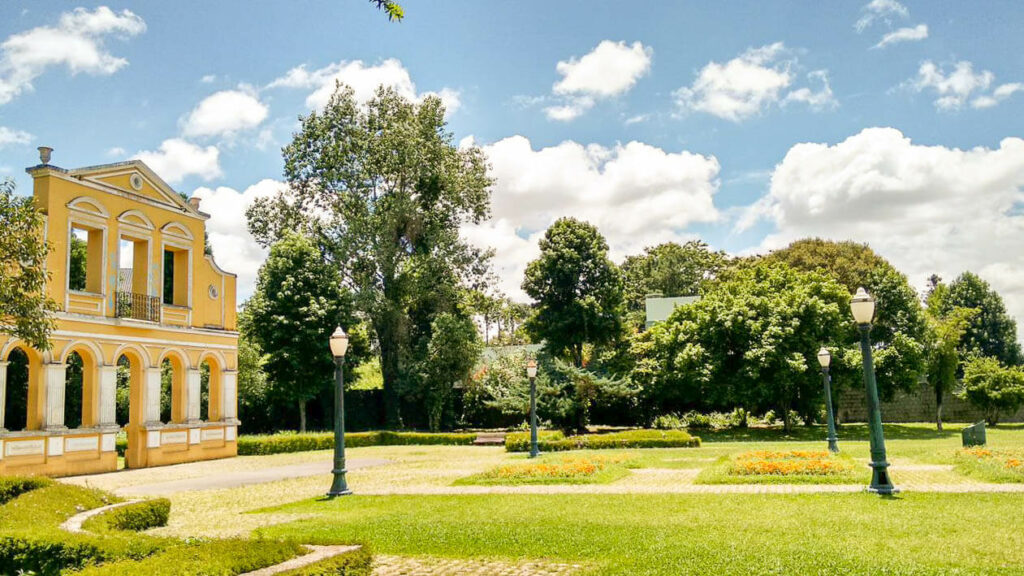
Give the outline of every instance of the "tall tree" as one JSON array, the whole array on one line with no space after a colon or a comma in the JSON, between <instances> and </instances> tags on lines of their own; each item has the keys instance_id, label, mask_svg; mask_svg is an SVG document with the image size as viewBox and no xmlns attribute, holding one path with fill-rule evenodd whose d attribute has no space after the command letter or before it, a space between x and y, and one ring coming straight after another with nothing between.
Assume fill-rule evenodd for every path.
<instances>
[{"instance_id":1,"label":"tall tree","mask_svg":"<svg viewBox=\"0 0 1024 576\"><path fill-rule=\"evenodd\" d=\"M293 232L272 245L267 259L260 270L254 295L246 305L251 339L263 350L269 351L264 365L273 393L289 402L298 409L300 431L306 430L306 404L332 382L333 362L328 343L329 336L340 323L352 324L349 295L342 290L336 270L325 262L316 246L308 238Z\"/></svg>"},{"instance_id":2,"label":"tall tree","mask_svg":"<svg viewBox=\"0 0 1024 576\"><path fill-rule=\"evenodd\" d=\"M953 389L956 383L961 361L960 347L962 339L971 320L978 313L978 309L957 307L945 312L940 310L941 295L943 286L937 286L929 295L926 317L928 324L928 334L926 351L928 380L934 391L936 400L936 424L938 431L943 429L942 417L944 396Z\"/></svg>"},{"instance_id":3,"label":"tall tree","mask_svg":"<svg viewBox=\"0 0 1024 576\"><path fill-rule=\"evenodd\" d=\"M404 98L391 89L379 89L375 97L365 104L357 102L352 89L341 85L324 108L301 119L301 127L284 151L285 173L290 189L274 198L259 200L247 211L250 231L265 246L289 229L303 229L312 236L354 294L356 308L368 318L375 334L381 356L387 426L400 427L399 388L410 344L409 308L423 295L416 271L438 271L470 287L479 287L489 254L473 248L459 236L461 224L480 222L488 216L491 180L488 176L486 160L479 147L458 148L445 126L444 108L439 98L428 97L418 104Z\"/></svg>"},{"instance_id":4,"label":"tall tree","mask_svg":"<svg viewBox=\"0 0 1024 576\"><path fill-rule=\"evenodd\" d=\"M667 297L697 295L702 285L714 278L724 266L728 258L724 252L710 250L707 244L699 240L693 240L682 245L672 242L646 248L642 254L628 256L622 265L625 299L627 311L643 311L645 298L648 294L657 293Z\"/></svg>"},{"instance_id":5,"label":"tall tree","mask_svg":"<svg viewBox=\"0 0 1024 576\"><path fill-rule=\"evenodd\" d=\"M443 413L450 404L455 385L466 381L479 358L482 348L476 328L471 319L463 315L448 313L441 313L434 318L427 353L420 363L420 373L426 393L429 430L436 432L441 429Z\"/></svg>"},{"instance_id":6,"label":"tall tree","mask_svg":"<svg viewBox=\"0 0 1024 576\"><path fill-rule=\"evenodd\" d=\"M576 367L583 367L584 344L600 345L611 341L619 335L621 328L622 285L619 272L607 256L608 248L606 241L592 224L570 218L561 218L551 225L540 242L540 256L528 264L522 288L535 302L536 313L527 323L527 328L537 341L543 340L552 356L568 356Z\"/></svg>"},{"instance_id":7,"label":"tall tree","mask_svg":"<svg viewBox=\"0 0 1024 576\"><path fill-rule=\"evenodd\" d=\"M1002 298L989 284L974 273L964 272L943 291L936 305L940 313L947 314L955 308L971 308L979 310L967 326L961 346L961 353L994 357L1004 364L1012 366L1021 364L1023 359L1020 345L1017 339L1017 328L1015 319L1008 313Z\"/></svg>"},{"instance_id":8,"label":"tall tree","mask_svg":"<svg viewBox=\"0 0 1024 576\"><path fill-rule=\"evenodd\" d=\"M55 325L50 313L56 310L56 304L46 296L47 271L44 264L50 248L44 237L44 218L35 205L32 197L19 198L14 195L15 187L13 180L0 181L0 331L20 338L37 349L46 350L50 348L49 335Z\"/></svg>"}]
</instances>

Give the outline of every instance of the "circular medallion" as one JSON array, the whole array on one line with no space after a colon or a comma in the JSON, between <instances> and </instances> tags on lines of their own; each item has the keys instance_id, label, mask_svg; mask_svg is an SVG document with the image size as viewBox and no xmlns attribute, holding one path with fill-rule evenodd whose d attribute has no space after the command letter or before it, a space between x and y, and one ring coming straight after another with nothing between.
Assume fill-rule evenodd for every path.
<instances>
[{"instance_id":1,"label":"circular medallion","mask_svg":"<svg viewBox=\"0 0 1024 576\"><path fill-rule=\"evenodd\" d=\"M211 284L208 288L208 292L211 299L217 299L219 294L218 295L218 290L212 285Z\"/></svg>"},{"instance_id":2,"label":"circular medallion","mask_svg":"<svg viewBox=\"0 0 1024 576\"><path fill-rule=\"evenodd\" d=\"M142 177L138 174L132 174L130 178L130 184L133 189L137 190L141 190L143 185L143 181Z\"/></svg>"}]
</instances>

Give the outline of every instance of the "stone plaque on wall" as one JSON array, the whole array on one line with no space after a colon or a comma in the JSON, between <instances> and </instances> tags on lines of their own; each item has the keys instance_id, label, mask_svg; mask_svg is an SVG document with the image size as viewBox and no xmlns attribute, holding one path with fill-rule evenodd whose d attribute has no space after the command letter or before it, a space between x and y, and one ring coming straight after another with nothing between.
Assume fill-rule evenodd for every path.
<instances>
[{"instance_id":1,"label":"stone plaque on wall","mask_svg":"<svg viewBox=\"0 0 1024 576\"><path fill-rule=\"evenodd\" d=\"M215 440L224 440L224 428L216 428L214 429L202 429L202 441Z\"/></svg>"},{"instance_id":2,"label":"stone plaque on wall","mask_svg":"<svg viewBox=\"0 0 1024 576\"><path fill-rule=\"evenodd\" d=\"M65 451L69 452L86 451L96 451L99 447L99 436L91 436L89 437L70 437L65 439Z\"/></svg>"},{"instance_id":3,"label":"stone plaque on wall","mask_svg":"<svg viewBox=\"0 0 1024 576\"><path fill-rule=\"evenodd\" d=\"M43 455L45 447L45 442L42 438L38 440L16 441L7 440L4 447L6 456Z\"/></svg>"},{"instance_id":4,"label":"stone plaque on wall","mask_svg":"<svg viewBox=\"0 0 1024 576\"><path fill-rule=\"evenodd\" d=\"M180 431L166 432L161 433L161 445L174 444L183 444L188 442L188 434L186 430L178 430Z\"/></svg>"}]
</instances>

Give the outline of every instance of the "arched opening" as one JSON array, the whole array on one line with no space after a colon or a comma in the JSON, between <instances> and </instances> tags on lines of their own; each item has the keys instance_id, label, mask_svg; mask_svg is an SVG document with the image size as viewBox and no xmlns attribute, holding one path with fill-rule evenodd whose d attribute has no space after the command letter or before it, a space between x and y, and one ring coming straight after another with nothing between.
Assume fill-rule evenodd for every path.
<instances>
[{"instance_id":1,"label":"arched opening","mask_svg":"<svg viewBox=\"0 0 1024 576\"><path fill-rule=\"evenodd\" d=\"M15 348L8 356L7 376L6 383L3 428L14 431L27 429L29 390L29 357L21 348Z\"/></svg>"},{"instance_id":2,"label":"arched opening","mask_svg":"<svg viewBox=\"0 0 1024 576\"><path fill-rule=\"evenodd\" d=\"M66 360L64 405L64 425L69 428L78 428L83 425L84 375L84 364L82 356L75 350L69 354Z\"/></svg>"},{"instance_id":3,"label":"arched opening","mask_svg":"<svg viewBox=\"0 0 1024 576\"><path fill-rule=\"evenodd\" d=\"M160 413L160 422L165 423L183 423L186 419L186 407L184 402L186 365L182 358L175 354L170 354L161 361Z\"/></svg>"},{"instance_id":4,"label":"arched opening","mask_svg":"<svg viewBox=\"0 0 1024 576\"><path fill-rule=\"evenodd\" d=\"M214 354L206 354L201 361L201 391L200 418L205 421L217 421L222 419L221 403L223 384L221 359Z\"/></svg>"},{"instance_id":5,"label":"arched opening","mask_svg":"<svg viewBox=\"0 0 1024 576\"><path fill-rule=\"evenodd\" d=\"M116 365L117 369L116 374L115 401L115 418L116 422L119 426L124 427L129 423L129 418L131 370L132 368L131 362L127 356L122 354L117 360Z\"/></svg>"}]
</instances>

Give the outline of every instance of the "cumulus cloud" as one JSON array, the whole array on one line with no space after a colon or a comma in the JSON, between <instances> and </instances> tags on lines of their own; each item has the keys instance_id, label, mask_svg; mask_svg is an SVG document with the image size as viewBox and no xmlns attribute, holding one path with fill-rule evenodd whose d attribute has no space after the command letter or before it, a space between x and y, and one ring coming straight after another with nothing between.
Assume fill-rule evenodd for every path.
<instances>
[{"instance_id":1,"label":"cumulus cloud","mask_svg":"<svg viewBox=\"0 0 1024 576\"><path fill-rule=\"evenodd\" d=\"M554 146L536 150L524 136L513 136L482 147L492 166L491 175L496 178L492 196L492 219L486 223L464 227L465 236L481 247L496 248L495 264L502 290L511 296L525 299L520 287L526 264L537 255L537 242L547 227L559 217L572 216L591 222L607 237L614 258L621 258L648 245L671 240L684 240L690 237L685 230L691 224L717 221L720 217L712 199L718 188L719 163L716 158L683 151L671 152L637 141L611 147L566 141Z\"/></svg>"},{"instance_id":2,"label":"cumulus cloud","mask_svg":"<svg viewBox=\"0 0 1024 576\"><path fill-rule=\"evenodd\" d=\"M885 34L879 42L873 48L882 48L889 45L904 42L925 40L928 36L928 26L923 23L913 27L903 27Z\"/></svg>"},{"instance_id":3,"label":"cumulus cloud","mask_svg":"<svg viewBox=\"0 0 1024 576\"><path fill-rule=\"evenodd\" d=\"M769 193L750 209L741 227L763 218L775 224L778 230L767 236L760 249L775 249L797 238L812 236L866 242L910 276L914 285L921 287L929 274L937 273L949 280L965 270L977 271L1000 291L1019 320L1024 318L1024 138L1005 138L996 149L980 147L968 150L916 144L894 128L869 128L837 144L804 143L793 146L773 172Z\"/></svg>"},{"instance_id":4,"label":"cumulus cloud","mask_svg":"<svg viewBox=\"0 0 1024 576\"><path fill-rule=\"evenodd\" d=\"M975 72L973 64L969 61L959 61L949 71L929 60L920 65L917 76L903 84L916 92L932 92L936 97L934 104L937 109L944 111L953 111L960 110L967 104L976 109L993 107L1017 92L1024 91L1024 84L1016 83L1003 84L993 88L996 76L989 70Z\"/></svg>"},{"instance_id":5,"label":"cumulus cloud","mask_svg":"<svg viewBox=\"0 0 1024 576\"><path fill-rule=\"evenodd\" d=\"M140 159L170 184L180 183L183 179L189 176L197 176L206 181L223 176L219 163L219 150L214 146L202 147L178 138L163 140L158 150L154 151L141 151L135 154L132 158Z\"/></svg>"},{"instance_id":6,"label":"cumulus cloud","mask_svg":"<svg viewBox=\"0 0 1024 576\"><path fill-rule=\"evenodd\" d=\"M289 70L285 75L274 80L266 88L274 88L313 89L306 99L306 104L309 108L318 109L325 106L336 87L336 82L340 82L353 88L357 101L365 102L371 99L379 86L391 87L403 97L417 101L428 95L437 95L445 105L447 114L453 114L461 105L460 92L447 87L437 92L425 92L419 95L409 72L399 60L390 58L378 64L367 66L362 60L347 61L343 60L312 71L303 64Z\"/></svg>"},{"instance_id":7,"label":"cumulus cloud","mask_svg":"<svg viewBox=\"0 0 1024 576\"><path fill-rule=\"evenodd\" d=\"M238 275L237 291L239 304L247 299L253 292L259 268L265 259L267 252L257 244L248 231L245 212L257 198L271 197L288 186L283 182L270 179L265 179L241 191L227 187L218 187L214 189L203 187L197 188L191 196L201 199L201 210L211 215L207 223L210 243L219 266L228 271Z\"/></svg>"},{"instance_id":8,"label":"cumulus cloud","mask_svg":"<svg viewBox=\"0 0 1024 576\"><path fill-rule=\"evenodd\" d=\"M862 7L862 15L855 24L855 28L859 34L877 22L883 22L891 27L894 20L909 17L909 10L902 4L895 0L872 0Z\"/></svg>"},{"instance_id":9,"label":"cumulus cloud","mask_svg":"<svg viewBox=\"0 0 1024 576\"><path fill-rule=\"evenodd\" d=\"M183 121L182 129L185 136L192 137L229 137L239 132L258 127L268 115L268 107L250 92L241 90L226 90L212 94L201 101Z\"/></svg>"},{"instance_id":10,"label":"cumulus cloud","mask_svg":"<svg viewBox=\"0 0 1024 576\"><path fill-rule=\"evenodd\" d=\"M632 89L639 79L649 72L653 50L638 41L628 44L623 41L604 40L590 52L579 58L574 57L557 63L556 70L562 77L553 87L553 94L562 99L562 103L545 108L545 112L550 119L564 121L572 120L592 108L598 99L619 97Z\"/></svg>"},{"instance_id":11,"label":"cumulus cloud","mask_svg":"<svg viewBox=\"0 0 1024 576\"><path fill-rule=\"evenodd\" d=\"M798 64L796 57L791 55L782 42L772 44L750 49L725 63L710 62L701 69L693 83L688 87L679 88L674 94L679 110L703 112L737 123L761 113L776 104L788 102L804 102L818 109L833 107L837 105L828 82L827 70L813 71L808 78L823 84L816 93L807 87L790 89L797 77L793 70Z\"/></svg>"},{"instance_id":12,"label":"cumulus cloud","mask_svg":"<svg viewBox=\"0 0 1024 576\"><path fill-rule=\"evenodd\" d=\"M22 145L27 144L32 140L32 135L24 131L12 129L6 127L0 126L0 149L10 145Z\"/></svg>"},{"instance_id":13,"label":"cumulus cloud","mask_svg":"<svg viewBox=\"0 0 1024 576\"><path fill-rule=\"evenodd\" d=\"M109 53L104 44L107 37L112 36L126 38L143 33L147 29L144 20L127 9L117 13L103 6L90 11L82 7L61 15L56 26L41 26L8 37L0 46L0 105L7 103L25 91L32 89L32 82L51 67L64 66L72 74L110 75L127 65L129 61Z\"/></svg>"}]
</instances>

